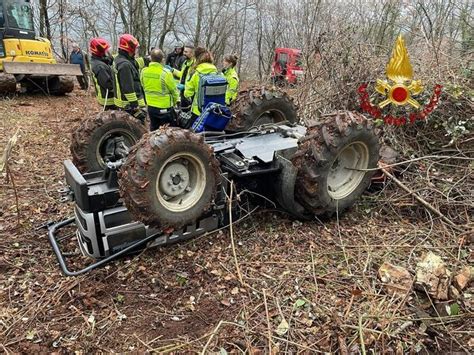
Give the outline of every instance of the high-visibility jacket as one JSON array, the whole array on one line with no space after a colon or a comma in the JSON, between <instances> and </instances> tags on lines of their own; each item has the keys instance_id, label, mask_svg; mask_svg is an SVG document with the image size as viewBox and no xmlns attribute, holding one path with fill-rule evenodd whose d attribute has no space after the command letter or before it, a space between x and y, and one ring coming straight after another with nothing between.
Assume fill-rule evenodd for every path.
<instances>
[{"instance_id":1,"label":"high-visibility jacket","mask_svg":"<svg viewBox=\"0 0 474 355\"><path fill-rule=\"evenodd\" d=\"M138 65L133 57L129 56L125 51L119 50L119 54L114 59L112 68L114 75L114 102L117 107L124 108L145 107L145 102L143 92L140 81L138 69Z\"/></svg>"},{"instance_id":2,"label":"high-visibility jacket","mask_svg":"<svg viewBox=\"0 0 474 355\"><path fill-rule=\"evenodd\" d=\"M186 59L183 63L181 67L181 70L173 70L173 75L179 79L181 84L185 84L186 80L189 79L189 71L193 64L194 64L195 60L196 59L192 58L190 59Z\"/></svg>"},{"instance_id":3,"label":"high-visibility jacket","mask_svg":"<svg viewBox=\"0 0 474 355\"><path fill-rule=\"evenodd\" d=\"M98 103L102 106L109 106L114 105L113 77L112 70L109 64L105 62L107 58L102 58L92 55L91 60L91 68L93 81L95 86L96 96Z\"/></svg>"},{"instance_id":4,"label":"high-visibility jacket","mask_svg":"<svg viewBox=\"0 0 474 355\"><path fill-rule=\"evenodd\" d=\"M210 74L218 74L218 71L214 64L208 63L200 63L195 69L188 80L186 81L184 93L184 97L188 99L193 98L192 107L191 109L194 114L199 115L201 114L198 103L198 93L200 76Z\"/></svg>"},{"instance_id":5,"label":"high-visibility jacket","mask_svg":"<svg viewBox=\"0 0 474 355\"><path fill-rule=\"evenodd\" d=\"M148 67L145 67L140 74L140 79L145 95L146 102L148 106L164 109L175 106L179 99L179 92L177 89L176 83L171 72L165 69L161 63L155 62L151 62Z\"/></svg>"},{"instance_id":6,"label":"high-visibility jacket","mask_svg":"<svg viewBox=\"0 0 474 355\"><path fill-rule=\"evenodd\" d=\"M148 66L150 62L149 58L145 57L136 57L135 60L137 62L139 71L140 71L146 67L148 67Z\"/></svg>"},{"instance_id":7,"label":"high-visibility jacket","mask_svg":"<svg viewBox=\"0 0 474 355\"><path fill-rule=\"evenodd\" d=\"M227 81L227 87L225 99L226 104L228 105L232 102L237 98L239 83L239 78L237 72L234 67L230 67L222 71Z\"/></svg>"}]
</instances>

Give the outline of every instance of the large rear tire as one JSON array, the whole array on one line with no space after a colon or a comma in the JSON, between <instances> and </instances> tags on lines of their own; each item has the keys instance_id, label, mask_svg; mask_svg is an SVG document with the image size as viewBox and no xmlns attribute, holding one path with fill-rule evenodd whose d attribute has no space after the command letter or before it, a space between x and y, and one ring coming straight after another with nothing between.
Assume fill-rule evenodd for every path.
<instances>
[{"instance_id":1,"label":"large rear tire","mask_svg":"<svg viewBox=\"0 0 474 355\"><path fill-rule=\"evenodd\" d=\"M119 173L119 182L120 192L126 206L134 218L148 225L164 229L169 227L178 228L193 222L201 216L208 210L215 196L219 177L219 165L211 147L205 143L203 137L186 130L178 128L163 128L145 135L132 150Z\"/></svg>"},{"instance_id":2,"label":"large rear tire","mask_svg":"<svg viewBox=\"0 0 474 355\"><path fill-rule=\"evenodd\" d=\"M100 113L95 117L83 121L77 129L73 131L70 149L74 163L81 173L103 170L105 168L107 160L111 161L115 161L124 157L124 145L127 152L132 148L147 131L144 125L139 121L124 111L105 111Z\"/></svg>"},{"instance_id":3,"label":"large rear tire","mask_svg":"<svg viewBox=\"0 0 474 355\"><path fill-rule=\"evenodd\" d=\"M298 150L291 161L298 170L295 186L295 199L310 212L316 215L330 216L337 212L341 213L356 202L367 188L375 171L363 171L376 167L379 159L379 147L378 138L374 131L373 123L361 115L351 112L341 112L325 118L324 122L308 128L307 134L300 142Z\"/></svg>"},{"instance_id":4,"label":"large rear tire","mask_svg":"<svg viewBox=\"0 0 474 355\"><path fill-rule=\"evenodd\" d=\"M229 124L227 128L233 131L246 131L253 127L265 124L286 121L293 123L297 121L297 109L291 97L285 92L279 89L266 87L254 87L247 90L240 91L236 100L232 103L230 108L234 116L235 116Z\"/></svg>"}]
</instances>

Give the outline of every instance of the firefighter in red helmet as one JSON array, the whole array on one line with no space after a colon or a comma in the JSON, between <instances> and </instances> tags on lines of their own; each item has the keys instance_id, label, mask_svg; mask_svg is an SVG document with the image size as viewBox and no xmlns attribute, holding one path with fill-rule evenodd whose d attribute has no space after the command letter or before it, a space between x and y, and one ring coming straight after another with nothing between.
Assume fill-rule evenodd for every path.
<instances>
[{"instance_id":1,"label":"firefighter in red helmet","mask_svg":"<svg viewBox=\"0 0 474 355\"><path fill-rule=\"evenodd\" d=\"M135 55L139 46L137 39L129 34L122 34L119 39L118 55L114 59L112 68L114 75L114 102L117 107L126 111L144 123L146 116L145 109L146 107L143 92L140 81L138 64L135 60Z\"/></svg>"},{"instance_id":2,"label":"firefighter in red helmet","mask_svg":"<svg viewBox=\"0 0 474 355\"><path fill-rule=\"evenodd\" d=\"M91 54L91 65L93 81L94 82L97 100L101 106L103 106L105 110L115 108L114 99L113 82L114 80L111 67L112 59L109 52L110 45L104 38L92 38L89 43L89 50Z\"/></svg>"}]
</instances>

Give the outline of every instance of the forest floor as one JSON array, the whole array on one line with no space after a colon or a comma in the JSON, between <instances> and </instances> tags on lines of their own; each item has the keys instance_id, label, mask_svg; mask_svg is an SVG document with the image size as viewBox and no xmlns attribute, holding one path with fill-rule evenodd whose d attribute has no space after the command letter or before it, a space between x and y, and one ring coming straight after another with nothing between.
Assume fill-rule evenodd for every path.
<instances>
[{"instance_id":1,"label":"forest floor","mask_svg":"<svg viewBox=\"0 0 474 355\"><path fill-rule=\"evenodd\" d=\"M473 160L454 160L452 165L440 166L437 161L417 161L406 165L400 178L414 192L409 194L390 180L382 188L366 193L357 205L338 218L327 221L300 222L276 210L255 211L250 217L234 225L232 237L235 241L235 259L229 228L169 247L148 249L138 255L126 257L80 277L65 277L61 273L44 229L36 228L49 220L59 221L72 215L72 204L60 204L57 190L64 186L62 162L70 157L69 148L71 133L80 122L99 110L91 94L77 90L64 97L21 96L0 101L0 153L19 127L19 135L9 162L10 178L4 172L0 180L0 351L33 353L44 352L140 351L159 352L281 353L298 352L385 353L474 351L474 290L472 283L457 292L451 288L447 299L438 300L411 286L392 295L377 272L384 261L405 268L413 280L420 260L428 251L440 256L453 276L472 263ZM432 202L438 189L455 202L450 206L467 206L461 214L446 204L435 204L452 223L448 223L413 199L415 193ZM71 269L91 261L79 255L75 240L64 245L72 254Z\"/></svg>"}]
</instances>

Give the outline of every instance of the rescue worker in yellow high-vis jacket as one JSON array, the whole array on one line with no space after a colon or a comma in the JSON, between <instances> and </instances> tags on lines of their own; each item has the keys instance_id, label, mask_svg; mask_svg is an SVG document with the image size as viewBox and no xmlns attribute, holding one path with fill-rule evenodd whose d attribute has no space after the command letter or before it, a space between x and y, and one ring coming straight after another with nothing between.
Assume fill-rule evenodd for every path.
<instances>
[{"instance_id":1,"label":"rescue worker in yellow high-vis jacket","mask_svg":"<svg viewBox=\"0 0 474 355\"><path fill-rule=\"evenodd\" d=\"M176 127L176 113L174 108L179 102L179 92L177 88L176 83L171 72L163 66L164 53L159 49L154 49L151 53L151 61L148 67L143 68L140 74L140 80L144 91L148 109L148 114L150 118L150 130L153 131L157 129L162 125L169 124Z\"/></svg>"},{"instance_id":2,"label":"rescue worker in yellow high-vis jacket","mask_svg":"<svg viewBox=\"0 0 474 355\"><path fill-rule=\"evenodd\" d=\"M191 74L190 78L186 82L184 90L184 97L192 102L191 112L192 110L193 119L197 118L201 113L198 103L199 91L199 84L200 76L212 74L218 74L218 71L216 67L213 63L214 62L212 54L209 50L204 49L202 53L199 53L199 56L196 56L196 61L194 65L191 69Z\"/></svg>"},{"instance_id":3,"label":"rescue worker in yellow high-vis jacket","mask_svg":"<svg viewBox=\"0 0 474 355\"><path fill-rule=\"evenodd\" d=\"M225 99L226 105L230 105L234 101L236 100L238 94L239 82L239 78L235 67L239 58L235 55L226 55L223 60L223 69L222 71L228 83L226 93Z\"/></svg>"},{"instance_id":4,"label":"rescue worker in yellow high-vis jacket","mask_svg":"<svg viewBox=\"0 0 474 355\"><path fill-rule=\"evenodd\" d=\"M184 97L183 93L186 81L190 79L190 71L195 62L195 55L194 46L191 44L185 44L183 54L185 58L180 70L175 69L167 64L166 68L168 69L173 73L174 77L179 80L178 88L180 92L181 110L185 112L189 111L191 107L191 101Z\"/></svg>"}]
</instances>

